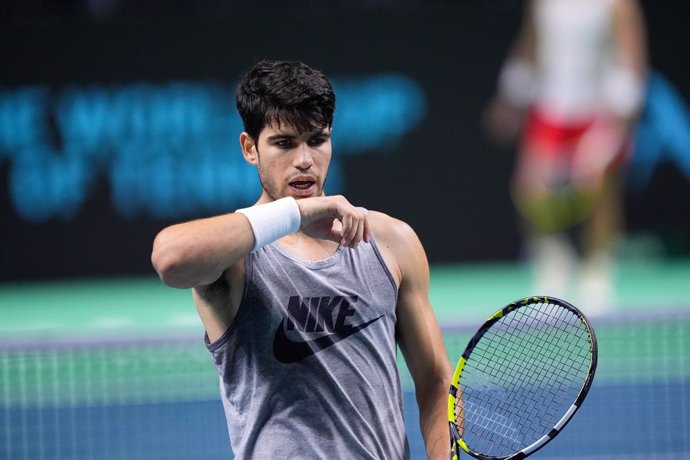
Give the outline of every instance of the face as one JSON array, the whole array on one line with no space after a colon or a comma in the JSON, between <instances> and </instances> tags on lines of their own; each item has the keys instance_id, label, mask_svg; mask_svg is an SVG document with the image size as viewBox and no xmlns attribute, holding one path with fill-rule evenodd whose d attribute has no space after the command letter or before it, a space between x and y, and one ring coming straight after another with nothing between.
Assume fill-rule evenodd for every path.
<instances>
[{"instance_id":1,"label":"face","mask_svg":"<svg viewBox=\"0 0 690 460\"><path fill-rule=\"evenodd\" d=\"M270 199L274 200L288 196L296 198L314 197L322 195L332 151L330 135L330 128L317 128L308 132L301 133L291 126L272 124L262 130L256 143L244 132L240 138L245 157L249 162L256 165L263 190L262 200Z\"/></svg>"}]
</instances>

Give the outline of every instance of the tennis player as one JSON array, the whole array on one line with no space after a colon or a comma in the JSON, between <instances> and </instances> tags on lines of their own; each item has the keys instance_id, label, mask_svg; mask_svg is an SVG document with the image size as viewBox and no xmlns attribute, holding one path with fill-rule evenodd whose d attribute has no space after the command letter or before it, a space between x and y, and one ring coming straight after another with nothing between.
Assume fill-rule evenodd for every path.
<instances>
[{"instance_id":1,"label":"tennis player","mask_svg":"<svg viewBox=\"0 0 690 460\"><path fill-rule=\"evenodd\" d=\"M523 127L520 152L513 179L512 192L518 207L531 207L551 190L566 186L584 196L596 200L579 228L582 262L567 232L578 222L574 221L568 226L548 228L527 219L525 236L535 269L537 293L568 297L572 268L580 268L580 303L588 314L599 313L609 307L613 298L611 270L617 241L623 229L622 192L623 168L630 138L642 106L646 66L646 46L642 12L636 0L529 0L526 4L522 27L499 76L497 95L487 110L488 127L496 138L508 140ZM554 215L568 210L547 210Z\"/></svg>"},{"instance_id":2,"label":"tennis player","mask_svg":"<svg viewBox=\"0 0 690 460\"><path fill-rule=\"evenodd\" d=\"M332 151L330 136L336 99L328 79L320 72L300 62L261 61L247 73L236 89L237 106L245 127L239 138L245 160L256 166L262 189L256 205L236 212L174 225L162 230L154 240L152 262L165 284L178 288L190 288L206 332L206 342L220 377L221 391L232 447L236 458L375 459L408 459L409 451L403 420L401 387L396 360L396 345L400 346L415 383L421 430L429 458L448 459L449 440L445 402L452 372L428 296L429 270L424 250L414 231L402 221L352 204L342 196L326 196L323 191Z\"/></svg>"}]
</instances>

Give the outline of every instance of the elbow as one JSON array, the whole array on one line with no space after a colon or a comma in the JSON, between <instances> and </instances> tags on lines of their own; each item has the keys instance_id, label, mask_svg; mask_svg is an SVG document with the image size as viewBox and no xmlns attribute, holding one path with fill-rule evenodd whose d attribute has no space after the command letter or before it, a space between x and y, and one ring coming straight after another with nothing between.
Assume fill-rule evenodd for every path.
<instances>
[{"instance_id":1,"label":"elbow","mask_svg":"<svg viewBox=\"0 0 690 460\"><path fill-rule=\"evenodd\" d=\"M443 363L427 371L424 378L415 382L417 402L422 404L428 400L434 400L439 394L444 395L447 393L452 379L452 371L449 364L447 366Z\"/></svg>"},{"instance_id":2,"label":"elbow","mask_svg":"<svg viewBox=\"0 0 690 460\"><path fill-rule=\"evenodd\" d=\"M418 396L423 397L434 394L438 392L444 393L448 391L452 378L451 372L445 372L440 370L427 376L424 382L421 382L416 385L418 390Z\"/></svg>"},{"instance_id":3,"label":"elbow","mask_svg":"<svg viewBox=\"0 0 690 460\"><path fill-rule=\"evenodd\" d=\"M184 287L179 284L178 276L175 274L180 270L176 269L178 265L170 255L164 251L153 251L151 259L154 268L163 283L171 287Z\"/></svg>"},{"instance_id":4,"label":"elbow","mask_svg":"<svg viewBox=\"0 0 690 460\"><path fill-rule=\"evenodd\" d=\"M164 230L155 238L151 255L151 262L160 279L168 286L178 288L186 288L193 287L186 281L185 270L185 262L180 248L176 248L174 244L166 234Z\"/></svg>"}]
</instances>

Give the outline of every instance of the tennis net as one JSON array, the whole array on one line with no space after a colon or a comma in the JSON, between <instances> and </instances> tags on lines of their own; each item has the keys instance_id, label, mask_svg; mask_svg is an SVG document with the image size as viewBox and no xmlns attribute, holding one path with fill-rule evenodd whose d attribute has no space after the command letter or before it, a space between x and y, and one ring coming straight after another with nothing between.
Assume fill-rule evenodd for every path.
<instances>
[{"instance_id":1,"label":"tennis net","mask_svg":"<svg viewBox=\"0 0 690 460\"><path fill-rule=\"evenodd\" d=\"M218 390L218 381L209 356L199 337L28 342L24 341L0 341L0 458L28 460L53 459L228 459L229 442ZM690 310L649 314L643 313L594 320L594 325L599 342L599 366L593 387L581 410L558 439L533 457L544 459L576 458L603 459L690 459ZM424 458L411 379L402 365L401 376L405 394L404 407L413 458ZM451 362L459 356L478 324L459 327L445 326L443 331Z\"/></svg>"}]
</instances>

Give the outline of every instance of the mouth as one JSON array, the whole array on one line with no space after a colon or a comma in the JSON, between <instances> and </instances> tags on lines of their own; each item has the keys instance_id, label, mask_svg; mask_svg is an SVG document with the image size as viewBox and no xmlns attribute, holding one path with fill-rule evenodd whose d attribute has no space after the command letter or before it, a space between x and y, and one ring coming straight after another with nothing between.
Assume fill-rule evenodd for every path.
<instances>
[{"instance_id":1,"label":"mouth","mask_svg":"<svg viewBox=\"0 0 690 460\"><path fill-rule=\"evenodd\" d=\"M293 193L298 196L304 196L311 195L315 191L316 185L316 181L311 178L298 178L288 183L288 184Z\"/></svg>"}]
</instances>

